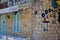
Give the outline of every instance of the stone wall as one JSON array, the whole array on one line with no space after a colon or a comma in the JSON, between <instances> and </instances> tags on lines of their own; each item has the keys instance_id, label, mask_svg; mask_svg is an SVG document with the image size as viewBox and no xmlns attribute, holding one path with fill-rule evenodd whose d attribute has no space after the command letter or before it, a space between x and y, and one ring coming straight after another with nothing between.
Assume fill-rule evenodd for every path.
<instances>
[{"instance_id":1,"label":"stone wall","mask_svg":"<svg viewBox=\"0 0 60 40\"><path fill-rule=\"evenodd\" d=\"M20 15L21 19L21 33L22 37L31 37L32 30L31 26L32 28L31 21L32 23L31 18L32 18L31 14L32 16L31 11L32 11L31 8L26 8L28 9L25 9L19 13L22 13L20 14L21 16Z\"/></svg>"},{"instance_id":2,"label":"stone wall","mask_svg":"<svg viewBox=\"0 0 60 40\"><path fill-rule=\"evenodd\" d=\"M32 28L30 27L32 27L31 23L32 21L31 22L32 18L31 14L32 16L31 12L32 14L31 10L32 12L31 8L27 8L27 9L22 10L24 11L18 11L20 15L20 32L19 33L13 32L13 15L14 13L13 12L11 13L6 14L6 33L9 35L17 36L26 37L31 37L32 33ZM10 18L7 17L9 14Z\"/></svg>"},{"instance_id":3,"label":"stone wall","mask_svg":"<svg viewBox=\"0 0 60 40\"><path fill-rule=\"evenodd\" d=\"M10 35L11 33L12 35L12 25L13 19L12 21L13 17L12 19L12 13L8 13L7 15L6 13L6 33ZM10 16L10 18L7 17Z\"/></svg>"},{"instance_id":4,"label":"stone wall","mask_svg":"<svg viewBox=\"0 0 60 40\"><path fill-rule=\"evenodd\" d=\"M47 13L49 14L45 15L49 17L45 19L51 22L49 23L48 24L48 31L44 31L44 30L46 23L43 23L44 18L41 17L41 14L45 12L44 11L47 9L48 10L50 8L54 10L58 10L56 9L55 9L52 7L51 0L41 0L39 5L39 3L36 3L35 7L34 5L32 9L34 10L33 11L32 18L33 16L32 21L32 28L33 28L32 32L33 30L32 35L32 40L57 40L57 33L58 29L57 31L59 24L57 20L58 18L58 14L57 13L59 12L55 12L56 14L56 24L53 24L52 21L53 17L50 17L50 15L53 16L53 12ZM37 9L37 14L35 14L35 12Z\"/></svg>"}]
</instances>

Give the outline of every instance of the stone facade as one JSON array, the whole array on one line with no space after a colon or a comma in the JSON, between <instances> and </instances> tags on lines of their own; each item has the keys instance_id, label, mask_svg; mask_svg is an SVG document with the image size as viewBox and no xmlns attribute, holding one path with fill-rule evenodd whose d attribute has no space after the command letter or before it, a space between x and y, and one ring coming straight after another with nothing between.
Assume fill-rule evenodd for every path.
<instances>
[{"instance_id":1,"label":"stone facade","mask_svg":"<svg viewBox=\"0 0 60 40\"><path fill-rule=\"evenodd\" d=\"M32 31L32 23L31 25L32 20L31 22L32 16L31 17L32 13L32 12L31 8L26 8L28 9L24 9L23 12L21 12L20 16L21 14L21 25L20 23L21 27L21 33L22 37L31 37Z\"/></svg>"},{"instance_id":2,"label":"stone facade","mask_svg":"<svg viewBox=\"0 0 60 40\"><path fill-rule=\"evenodd\" d=\"M27 8L27 9L22 10L24 11L19 11L20 17L20 33L13 32L13 15L14 13L5 14L10 16L10 19L7 18L6 21L6 31L8 35L18 36L27 37L31 37L32 32L31 27L32 27L31 22L32 22L31 19L32 18L31 14L32 16L31 12L31 8Z\"/></svg>"},{"instance_id":3,"label":"stone facade","mask_svg":"<svg viewBox=\"0 0 60 40\"><path fill-rule=\"evenodd\" d=\"M58 16L57 12L58 13L57 11L56 13L56 24L53 24L52 21L53 17L52 16L53 16L53 12L48 13L50 12L47 13L49 14L45 15L49 17L45 19L51 22L49 23L48 24L48 31L44 31L44 30L46 23L43 23L44 18L41 17L41 14L45 12L44 11L47 9L48 10L50 8L54 10L57 10L58 11L58 9L54 9L51 5L51 0L40 0L42 1L38 2L34 5L31 5L33 6L28 8L21 10L23 11L18 11L20 15L20 26L21 30L20 33L16 33L12 32L12 24L13 26L12 22L13 18L12 19L13 13L6 14L7 17L8 14L10 17L10 19L9 19L6 17L6 30L7 34L15 36L28 37L32 38L30 39L33 40L57 40L58 38L59 36L60 38L60 31L59 33L60 30L58 20L57 22ZM37 11L37 14L35 14L35 11ZM51 18L50 16L51 15ZM60 39L59 38L59 40L60 40ZM58 29L59 29L59 30L58 30Z\"/></svg>"},{"instance_id":4,"label":"stone facade","mask_svg":"<svg viewBox=\"0 0 60 40\"><path fill-rule=\"evenodd\" d=\"M58 34L57 33L59 26L59 22L57 21L58 17L58 11L54 13L56 13L56 24L52 24L52 20L54 18L49 16L52 15L53 17L53 12L47 13L49 14L45 15L49 17L45 19L51 22L49 23L48 24L48 31L44 31L44 30L46 23L43 23L43 19L44 20L41 16L42 12L43 14L46 9L48 10L50 8L54 10L59 10L57 8L55 9L53 8L51 2L53 1L49 0L41 0L39 5L39 3L36 3L35 7L34 5L33 7L33 11L32 18L33 16L32 21L32 28L33 28L32 32L33 30L32 35L32 40L57 40L58 36L57 38ZM38 11L37 14L33 13L37 10ZM42 6L41 4L42 1ZM59 33L59 35L60 35L60 34Z\"/></svg>"}]
</instances>

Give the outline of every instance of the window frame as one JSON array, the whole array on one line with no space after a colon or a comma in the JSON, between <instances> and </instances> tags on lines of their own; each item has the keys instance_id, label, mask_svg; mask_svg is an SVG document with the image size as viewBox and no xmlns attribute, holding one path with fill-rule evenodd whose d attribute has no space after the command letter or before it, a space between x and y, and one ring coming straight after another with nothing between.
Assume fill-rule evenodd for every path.
<instances>
[{"instance_id":1,"label":"window frame","mask_svg":"<svg viewBox=\"0 0 60 40\"><path fill-rule=\"evenodd\" d=\"M16 15L15 14L13 14L13 32L20 32L20 14L19 13L16 13ZM19 23L17 18L19 14ZM17 25L19 24L19 27L17 27ZM14 20L14 17L15 17L15 20ZM14 27L14 26L16 26ZM16 28L15 27L16 27ZM15 29L14 29L15 28ZM15 30L16 29L16 30Z\"/></svg>"}]
</instances>

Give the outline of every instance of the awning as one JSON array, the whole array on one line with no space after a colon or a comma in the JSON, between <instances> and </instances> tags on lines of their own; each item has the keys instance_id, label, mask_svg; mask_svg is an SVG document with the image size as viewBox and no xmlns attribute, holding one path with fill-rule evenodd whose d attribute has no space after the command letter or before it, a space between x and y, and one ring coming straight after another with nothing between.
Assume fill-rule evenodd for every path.
<instances>
[{"instance_id":1,"label":"awning","mask_svg":"<svg viewBox=\"0 0 60 40\"><path fill-rule=\"evenodd\" d=\"M30 3L22 4L18 5L9 7L2 9L0 9L0 14L3 14L11 12L18 11L21 9L25 9L31 7L31 3L33 2L28 2Z\"/></svg>"},{"instance_id":2,"label":"awning","mask_svg":"<svg viewBox=\"0 0 60 40\"><path fill-rule=\"evenodd\" d=\"M14 6L12 6L7 8L1 9L0 10L0 14L12 12L17 11L21 8L18 7L18 5Z\"/></svg>"}]
</instances>

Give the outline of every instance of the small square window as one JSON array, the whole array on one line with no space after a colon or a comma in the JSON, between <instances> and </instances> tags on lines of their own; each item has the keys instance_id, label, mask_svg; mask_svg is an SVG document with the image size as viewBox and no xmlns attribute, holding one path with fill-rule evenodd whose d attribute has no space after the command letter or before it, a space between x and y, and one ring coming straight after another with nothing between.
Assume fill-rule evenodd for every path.
<instances>
[{"instance_id":1,"label":"small square window","mask_svg":"<svg viewBox=\"0 0 60 40\"><path fill-rule=\"evenodd\" d=\"M13 0L8 0L9 2L8 1L9 5L9 6L13 6L14 2L13 4Z\"/></svg>"}]
</instances>

